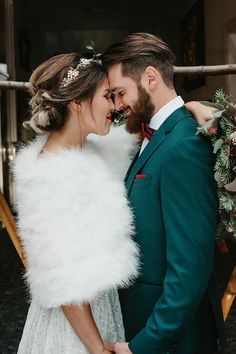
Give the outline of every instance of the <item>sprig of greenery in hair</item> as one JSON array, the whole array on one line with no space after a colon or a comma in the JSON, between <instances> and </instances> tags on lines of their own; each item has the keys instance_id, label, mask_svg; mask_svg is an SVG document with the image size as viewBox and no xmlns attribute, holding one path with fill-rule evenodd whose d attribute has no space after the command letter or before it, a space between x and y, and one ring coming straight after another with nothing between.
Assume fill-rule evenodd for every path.
<instances>
[{"instance_id":1,"label":"sprig of greenery in hair","mask_svg":"<svg viewBox=\"0 0 236 354\"><path fill-rule=\"evenodd\" d=\"M95 48L95 44L93 40L92 41L91 39L90 44L86 45L86 49L91 53L93 59L98 60L100 60L101 55L102 55L101 53L97 53Z\"/></svg>"}]
</instances>

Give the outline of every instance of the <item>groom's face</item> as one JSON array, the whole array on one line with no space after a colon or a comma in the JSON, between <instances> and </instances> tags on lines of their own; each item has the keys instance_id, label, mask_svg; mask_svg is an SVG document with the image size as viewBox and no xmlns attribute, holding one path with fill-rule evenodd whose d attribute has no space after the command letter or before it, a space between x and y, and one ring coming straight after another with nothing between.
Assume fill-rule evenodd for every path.
<instances>
[{"instance_id":1,"label":"groom's face","mask_svg":"<svg viewBox=\"0 0 236 354\"><path fill-rule=\"evenodd\" d=\"M110 88L114 94L115 104L115 108L124 110L128 118L127 126L127 130L131 133L136 133L140 132L141 124L143 122L149 122L154 112L154 106L148 93L145 89L141 84L137 84L133 79L127 76L123 76L121 68L121 64L116 64L109 68L109 74L108 72Z\"/></svg>"}]
</instances>

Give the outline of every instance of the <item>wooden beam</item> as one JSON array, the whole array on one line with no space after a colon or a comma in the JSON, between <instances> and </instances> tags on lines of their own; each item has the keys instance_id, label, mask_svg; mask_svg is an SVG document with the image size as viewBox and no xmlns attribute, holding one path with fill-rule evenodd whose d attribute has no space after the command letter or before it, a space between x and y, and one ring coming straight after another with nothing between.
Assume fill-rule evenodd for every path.
<instances>
[{"instance_id":1,"label":"wooden beam","mask_svg":"<svg viewBox=\"0 0 236 354\"><path fill-rule=\"evenodd\" d=\"M22 247L21 241L17 231L15 220L7 203L2 193L0 191L0 218L2 222L5 226L10 238L24 266L27 267L27 261L24 254Z\"/></svg>"},{"instance_id":2,"label":"wooden beam","mask_svg":"<svg viewBox=\"0 0 236 354\"><path fill-rule=\"evenodd\" d=\"M28 90L30 86L31 85L27 82L10 81L0 81L0 89L15 90Z\"/></svg>"},{"instance_id":3,"label":"wooden beam","mask_svg":"<svg viewBox=\"0 0 236 354\"><path fill-rule=\"evenodd\" d=\"M228 64L226 65L222 65L200 66L175 66L174 69L174 74L177 76L182 76L203 75L208 76L225 75L236 74L236 64ZM9 81L0 81L0 89L15 90L28 90L30 86L31 85L27 82Z\"/></svg>"},{"instance_id":4,"label":"wooden beam","mask_svg":"<svg viewBox=\"0 0 236 354\"><path fill-rule=\"evenodd\" d=\"M225 75L236 74L236 64L229 64L225 65L221 65L203 66L178 67L174 67L174 74L178 76L184 76L199 75L212 76L221 75Z\"/></svg>"},{"instance_id":5,"label":"wooden beam","mask_svg":"<svg viewBox=\"0 0 236 354\"><path fill-rule=\"evenodd\" d=\"M233 271L230 279L227 285L222 301L222 306L223 316L224 320L226 320L232 305L236 295L236 266Z\"/></svg>"}]
</instances>

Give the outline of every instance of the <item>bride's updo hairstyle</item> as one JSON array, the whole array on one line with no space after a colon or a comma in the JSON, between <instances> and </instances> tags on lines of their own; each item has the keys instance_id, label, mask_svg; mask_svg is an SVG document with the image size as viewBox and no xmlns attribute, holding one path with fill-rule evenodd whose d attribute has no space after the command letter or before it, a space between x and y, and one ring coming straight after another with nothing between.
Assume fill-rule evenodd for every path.
<instances>
[{"instance_id":1,"label":"bride's updo hairstyle","mask_svg":"<svg viewBox=\"0 0 236 354\"><path fill-rule=\"evenodd\" d=\"M32 97L30 101L31 115L31 119L23 123L25 127L30 127L37 134L58 130L64 125L67 115L67 106L70 101L74 99L81 100L92 99L96 90L103 81L107 74L101 63L96 60L83 58L79 53L69 53L55 56L47 60L38 66L33 72L30 78L30 93Z\"/></svg>"}]
</instances>

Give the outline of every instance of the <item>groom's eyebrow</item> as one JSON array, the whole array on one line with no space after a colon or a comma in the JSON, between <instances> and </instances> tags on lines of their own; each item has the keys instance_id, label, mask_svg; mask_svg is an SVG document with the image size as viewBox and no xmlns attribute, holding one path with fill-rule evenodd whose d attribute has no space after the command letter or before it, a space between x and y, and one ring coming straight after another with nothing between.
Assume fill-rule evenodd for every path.
<instances>
[{"instance_id":1,"label":"groom's eyebrow","mask_svg":"<svg viewBox=\"0 0 236 354\"><path fill-rule=\"evenodd\" d=\"M114 87L116 88L112 88L111 90L114 94L116 92L114 91L122 90L122 87Z\"/></svg>"}]
</instances>

